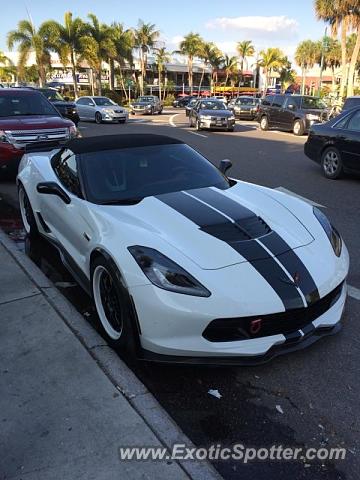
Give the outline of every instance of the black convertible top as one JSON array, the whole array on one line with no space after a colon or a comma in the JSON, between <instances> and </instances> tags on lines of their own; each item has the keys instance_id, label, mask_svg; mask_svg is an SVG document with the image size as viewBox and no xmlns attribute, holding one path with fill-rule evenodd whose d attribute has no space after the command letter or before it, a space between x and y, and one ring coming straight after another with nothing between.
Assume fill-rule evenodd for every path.
<instances>
[{"instance_id":1,"label":"black convertible top","mask_svg":"<svg viewBox=\"0 0 360 480\"><path fill-rule=\"evenodd\" d=\"M161 145L174 144L184 144L182 141L168 136L152 134L122 134L118 135L109 135L81 138L77 138L67 141L50 141L34 142L26 146L24 150L28 153L33 152L39 152L43 151L47 152L57 148L69 148L74 154L78 154L109 150Z\"/></svg>"},{"instance_id":2,"label":"black convertible top","mask_svg":"<svg viewBox=\"0 0 360 480\"><path fill-rule=\"evenodd\" d=\"M119 149L141 147L171 144L180 144L185 143L180 140L166 136L153 134L121 134L119 135L108 135L73 139L66 143L65 147L71 150L76 154L108 150L114 150Z\"/></svg>"}]
</instances>

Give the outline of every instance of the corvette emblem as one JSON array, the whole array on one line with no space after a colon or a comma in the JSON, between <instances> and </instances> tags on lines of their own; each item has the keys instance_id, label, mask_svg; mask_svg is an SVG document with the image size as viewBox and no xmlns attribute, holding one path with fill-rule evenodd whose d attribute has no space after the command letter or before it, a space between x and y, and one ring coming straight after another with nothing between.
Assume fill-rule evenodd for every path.
<instances>
[{"instance_id":1,"label":"corvette emblem","mask_svg":"<svg viewBox=\"0 0 360 480\"><path fill-rule=\"evenodd\" d=\"M295 272L291 280L290 278L284 276L279 278L283 283L286 283L293 286L298 287L300 282L300 274L297 272Z\"/></svg>"},{"instance_id":2,"label":"corvette emblem","mask_svg":"<svg viewBox=\"0 0 360 480\"><path fill-rule=\"evenodd\" d=\"M262 319L260 318L258 319L252 320L250 324L250 333L254 335L258 333L261 329L262 325Z\"/></svg>"},{"instance_id":3,"label":"corvette emblem","mask_svg":"<svg viewBox=\"0 0 360 480\"><path fill-rule=\"evenodd\" d=\"M297 272L295 272L293 276L293 280L295 285L298 286L299 286L300 280L300 274Z\"/></svg>"}]
</instances>

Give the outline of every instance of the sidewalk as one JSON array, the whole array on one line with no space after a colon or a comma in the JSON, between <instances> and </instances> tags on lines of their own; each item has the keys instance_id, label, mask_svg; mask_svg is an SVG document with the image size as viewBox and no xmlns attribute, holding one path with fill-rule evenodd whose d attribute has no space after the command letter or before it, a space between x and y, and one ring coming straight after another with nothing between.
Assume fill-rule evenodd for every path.
<instances>
[{"instance_id":1,"label":"sidewalk","mask_svg":"<svg viewBox=\"0 0 360 480\"><path fill-rule=\"evenodd\" d=\"M117 450L121 446L168 446L173 442L184 442L191 446L189 441L171 420L152 396L120 359L61 295L30 260L13 246L0 230L0 423L0 478L21 480L78 480L185 479L194 478L205 479L220 478L208 463L182 462L120 461Z\"/></svg>"}]
</instances>

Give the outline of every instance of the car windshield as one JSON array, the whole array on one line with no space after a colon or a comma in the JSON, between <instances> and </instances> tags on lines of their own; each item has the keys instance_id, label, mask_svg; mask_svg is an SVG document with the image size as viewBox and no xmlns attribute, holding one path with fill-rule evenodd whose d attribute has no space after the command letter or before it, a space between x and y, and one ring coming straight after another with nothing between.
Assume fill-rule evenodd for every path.
<instances>
[{"instance_id":1,"label":"car windshield","mask_svg":"<svg viewBox=\"0 0 360 480\"><path fill-rule=\"evenodd\" d=\"M301 107L304 109L322 109L326 108L326 104L323 101L323 100L318 97L317 97L306 96L302 98L302 103Z\"/></svg>"},{"instance_id":2,"label":"car windshield","mask_svg":"<svg viewBox=\"0 0 360 480\"><path fill-rule=\"evenodd\" d=\"M138 101L141 102L145 102L152 103L154 102L154 98L150 96L142 96L138 98Z\"/></svg>"},{"instance_id":3,"label":"car windshield","mask_svg":"<svg viewBox=\"0 0 360 480\"><path fill-rule=\"evenodd\" d=\"M207 101L201 102L199 108L205 110L226 110L227 108L223 102L217 100L215 101Z\"/></svg>"},{"instance_id":4,"label":"car windshield","mask_svg":"<svg viewBox=\"0 0 360 480\"><path fill-rule=\"evenodd\" d=\"M29 116L34 115L61 116L58 112L42 94L33 92L29 93L14 92L14 94L8 94L1 96L0 94L0 117Z\"/></svg>"},{"instance_id":5,"label":"car windshield","mask_svg":"<svg viewBox=\"0 0 360 480\"><path fill-rule=\"evenodd\" d=\"M106 97L96 97L98 98L94 98L94 101L97 106L111 106L116 105L113 101Z\"/></svg>"},{"instance_id":6,"label":"car windshield","mask_svg":"<svg viewBox=\"0 0 360 480\"><path fill-rule=\"evenodd\" d=\"M94 203L108 204L125 203L132 200L139 201L144 197L179 191L213 186L223 189L229 188L229 183L219 170L201 155L186 144L168 144L152 146L121 149L107 151L86 153L81 155L81 162L87 199Z\"/></svg>"},{"instance_id":7,"label":"car windshield","mask_svg":"<svg viewBox=\"0 0 360 480\"><path fill-rule=\"evenodd\" d=\"M48 100L53 101L57 100L58 101L64 101L63 97L57 92L59 91L48 89L40 89L40 91Z\"/></svg>"}]
</instances>

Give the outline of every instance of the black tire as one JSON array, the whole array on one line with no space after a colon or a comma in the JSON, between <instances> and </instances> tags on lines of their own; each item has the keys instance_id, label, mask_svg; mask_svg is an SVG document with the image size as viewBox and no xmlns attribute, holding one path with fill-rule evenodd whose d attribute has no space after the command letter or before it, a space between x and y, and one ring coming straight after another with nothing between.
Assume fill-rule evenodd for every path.
<instances>
[{"instance_id":1,"label":"black tire","mask_svg":"<svg viewBox=\"0 0 360 480\"><path fill-rule=\"evenodd\" d=\"M300 120L298 119L294 121L293 127L293 131L294 135L299 136L305 135L304 134L304 132L305 130L303 122Z\"/></svg>"},{"instance_id":2,"label":"black tire","mask_svg":"<svg viewBox=\"0 0 360 480\"><path fill-rule=\"evenodd\" d=\"M125 118L124 120L119 120L120 125L121 124L125 124L126 122Z\"/></svg>"},{"instance_id":3,"label":"black tire","mask_svg":"<svg viewBox=\"0 0 360 480\"><path fill-rule=\"evenodd\" d=\"M101 124L102 122L102 116L100 112L96 112L95 116L95 120L96 124Z\"/></svg>"},{"instance_id":4,"label":"black tire","mask_svg":"<svg viewBox=\"0 0 360 480\"><path fill-rule=\"evenodd\" d=\"M326 178L334 180L340 178L343 174L343 164L340 152L334 147L329 147L324 150L321 159L321 165L323 173Z\"/></svg>"},{"instance_id":5,"label":"black tire","mask_svg":"<svg viewBox=\"0 0 360 480\"><path fill-rule=\"evenodd\" d=\"M234 127L229 127L231 128L227 128L227 131L230 132L234 132Z\"/></svg>"},{"instance_id":6,"label":"black tire","mask_svg":"<svg viewBox=\"0 0 360 480\"><path fill-rule=\"evenodd\" d=\"M192 128L193 128L193 122L191 117L189 115L189 127Z\"/></svg>"},{"instance_id":7,"label":"black tire","mask_svg":"<svg viewBox=\"0 0 360 480\"><path fill-rule=\"evenodd\" d=\"M269 128L269 124L267 116L263 116L262 118L261 116L260 123L260 129L264 131L268 130Z\"/></svg>"},{"instance_id":8,"label":"black tire","mask_svg":"<svg viewBox=\"0 0 360 480\"><path fill-rule=\"evenodd\" d=\"M121 275L114 262L110 259L106 259L102 256L98 256L93 261L91 267L91 290L97 312L99 319L99 324L102 334L108 343L120 352L132 358L136 357L139 342L132 300L125 285Z\"/></svg>"},{"instance_id":9,"label":"black tire","mask_svg":"<svg viewBox=\"0 0 360 480\"><path fill-rule=\"evenodd\" d=\"M162 108L158 111L158 115L161 115L163 110Z\"/></svg>"},{"instance_id":10,"label":"black tire","mask_svg":"<svg viewBox=\"0 0 360 480\"><path fill-rule=\"evenodd\" d=\"M152 106L150 113L151 116L154 115L154 109Z\"/></svg>"},{"instance_id":11,"label":"black tire","mask_svg":"<svg viewBox=\"0 0 360 480\"><path fill-rule=\"evenodd\" d=\"M20 210L21 216L26 233L30 236L33 237L38 235L38 228L36 222L34 213L27 194L23 185L19 182L18 189L18 194Z\"/></svg>"}]
</instances>

